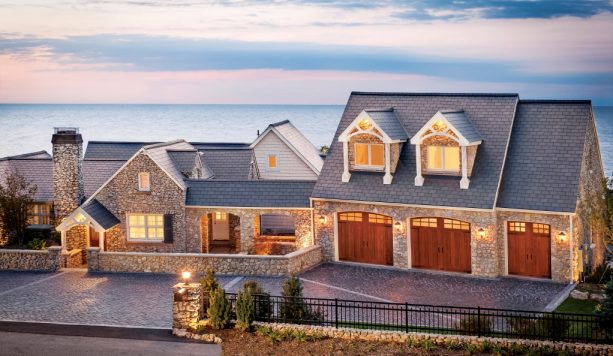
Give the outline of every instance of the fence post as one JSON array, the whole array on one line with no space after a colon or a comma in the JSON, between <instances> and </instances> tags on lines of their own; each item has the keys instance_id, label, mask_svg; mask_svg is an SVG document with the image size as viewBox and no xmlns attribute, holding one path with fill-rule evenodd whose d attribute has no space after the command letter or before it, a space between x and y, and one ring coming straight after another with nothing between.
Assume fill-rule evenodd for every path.
<instances>
[{"instance_id":1,"label":"fence post","mask_svg":"<svg viewBox=\"0 0 613 356\"><path fill-rule=\"evenodd\" d=\"M481 313L480 306L478 306L477 311L478 311L477 318L477 336L480 337L481 337Z\"/></svg>"},{"instance_id":2,"label":"fence post","mask_svg":"<svg viewBox=\"0 0 613 356\"><path fill-rule=\"evenodd\" d=\"M552 334L551 338L554 342L557 338L556 333L556 329L555 324L556 326L555 315L555 311L552 311L551 315L552 317L550 325L551 329L551 334Z\"/></svg>"},{"instance_id":3,"label":"fence post","mask_svg":"<svg viewBox=\"0 0 613 356\"><path fill-rule=\"evenodd\" d=\"M409 307L408 303L409 302L405 303L405 332L409 333Z\"/></svg>"},{"instance_id":4,"label":"fence post","mask_svg":"<svg viewBox=\"0 0 613 356\"><path fill-rule=\"evenodd\" d=\"M338 328L338 299L336 298L334 299L335 303L335 328Z\"/></svg>"}]
</instances>

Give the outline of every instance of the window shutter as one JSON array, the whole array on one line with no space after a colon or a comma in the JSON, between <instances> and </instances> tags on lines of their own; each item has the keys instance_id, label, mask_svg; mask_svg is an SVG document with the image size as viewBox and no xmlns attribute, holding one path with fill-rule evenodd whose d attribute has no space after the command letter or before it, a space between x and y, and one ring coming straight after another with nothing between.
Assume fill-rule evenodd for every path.
<instances>
[{"instance_id":1,"label":"window shutter","mask_svg":"<svg viewBox=\"0 0 613 356\"><path fill-rule=\"evenodd\" d=\"M173 215L171 214L165 214L164 217L164 243L173 243Z\"/></svg>"}]
</instances>

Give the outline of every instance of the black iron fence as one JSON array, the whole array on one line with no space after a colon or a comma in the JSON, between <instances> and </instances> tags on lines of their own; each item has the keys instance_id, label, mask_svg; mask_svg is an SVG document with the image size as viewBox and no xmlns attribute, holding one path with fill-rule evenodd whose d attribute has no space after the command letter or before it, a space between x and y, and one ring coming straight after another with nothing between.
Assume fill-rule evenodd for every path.
<instances>
[{"instance_id":1,"label":"black iron fence","mask_svg":"<svg viewBox=\"0 0 613 356\"><path fill-rule=\"evenodd\" d=\"M344 327L362 329L464 335L510 338L535 339L574 342L613 343L613 319L591 314L579 314L539 312L499 309L424 305L315 298L254 295L255 313L255 321L331 326L337 328ZM234 308L237 294L228 293L227 295Z\"/></svg>"}]
</instances>

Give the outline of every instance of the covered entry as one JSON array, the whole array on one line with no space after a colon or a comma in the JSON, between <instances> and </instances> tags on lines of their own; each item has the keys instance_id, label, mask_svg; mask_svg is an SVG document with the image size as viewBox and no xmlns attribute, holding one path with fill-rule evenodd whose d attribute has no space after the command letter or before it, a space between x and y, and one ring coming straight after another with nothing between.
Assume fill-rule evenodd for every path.
<instances>
[{"instance_id":1,"label":"covered entry","mask_svg":"<svg viewBox=\"0 0 613 356\"><path fill-rule=\"evenodd\" d=\"M452 219L432 217L425 217L411 219L411 245L412 267L417 268L431 269L449 271L470 273L471 269L470 224L466 222Z\"/></svg>"},{"instance_id":2,"label":"covered entry","mask_svg":"<svg viewBox=\"0 0 613 356\"><path fill-rule=\"evenodd\" d=\"M517 275L544 278L551 278L550 237L550 226L546 224L527 222L508 221L507 226L508 248L508 273L512 275Z\"/></svg>"},{"instance_id":3,"label":"covered entry","mask_svg":"<svg viewBox=\"0 0 613 356\"><path fill-rule=\"evenodd\" d=\"M392 219L388 216L373 213L361 212L344 212L338 214L338 250L339 260L348 261L387 265L393 265Z\"/></svg>"}]
</instances>

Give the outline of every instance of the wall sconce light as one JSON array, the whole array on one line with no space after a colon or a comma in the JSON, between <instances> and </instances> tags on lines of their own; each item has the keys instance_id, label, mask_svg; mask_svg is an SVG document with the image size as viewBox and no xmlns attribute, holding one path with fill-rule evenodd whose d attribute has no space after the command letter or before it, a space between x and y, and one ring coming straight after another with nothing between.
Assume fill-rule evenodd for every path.
<instances>
[{"instance_id":1,"label":"wall sconce light","mask_svg":"<svg viewBox=\"0 0 613 356\"><path fill-rule=\"evenodd\" d=\"M327 221L327 217L323 215L320 215L318 219L319 223L321 224L325 224Z\"/></svg>"},{"instance_id":2,"label":"wall sconce light","mask_svg":"<svg viewBox=\"0 0 613 356\"><path fill-rule=\"evenodd\" d=\"M563 231L561 231L558 235L558 240L561 242L565 242L566 240L566 233Z\"/></svg>"},{"instance_id":3,"label":"wall sconce light","mask_svg":"<svg viewBox=\"0 0 613 356\"><path fill-rule=\"evenodd\" d=\"M394 227L397 232L403 231L402 230L402 223L400 221L396 221L394 224Z\"/></svg>"},{"instance_id":4,"label":"wall sconce light","mask_svg":"<svg viewBox=\"0 0 613 356\"><path fill-rule=\"evenodd\" d=\"M485 236L485 230L483 228L479 228L478 231L479 237L483 239Z\"/></svg>"},{"instance_id":5,"label":"wall sconce light","mask_svg":"<svg viewBox=\"0 0 613 356\"><path fill-rule=\"evenodd\" d=\"M189 280L191 279L191 272L189 271L183 271L182 273L182 277L184 281L184 284L187 285L189 284Z\"/></svg>"}]
</instances>

